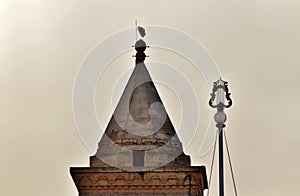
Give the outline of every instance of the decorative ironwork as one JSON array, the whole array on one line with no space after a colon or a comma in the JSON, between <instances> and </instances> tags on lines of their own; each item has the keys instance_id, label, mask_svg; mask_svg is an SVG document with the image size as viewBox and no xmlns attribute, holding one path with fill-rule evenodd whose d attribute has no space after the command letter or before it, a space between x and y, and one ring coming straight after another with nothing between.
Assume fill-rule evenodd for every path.
<instances>
[{"instance_id":1,"label":"decorative ironwork","mask_svg":"<svg viewBox=\"0 0 300 196\"><path fill-rule=\"evenodd\" d=\"M219 80L213 83L213 87L210 100L209 101L209 105L213 108L217 108L219 112L224 110L224 108L228 108L232 106L232 101L230 97L231 93L229 93L228 84L228 82L223 80L220 78ZM224 104L226 103L220 102L216 103L218 104L213 104L217 96L216 93L219 89L223 89L224 93L225 93L225 97L227 100L227 105Z\"/></svg>"}]
</instances>

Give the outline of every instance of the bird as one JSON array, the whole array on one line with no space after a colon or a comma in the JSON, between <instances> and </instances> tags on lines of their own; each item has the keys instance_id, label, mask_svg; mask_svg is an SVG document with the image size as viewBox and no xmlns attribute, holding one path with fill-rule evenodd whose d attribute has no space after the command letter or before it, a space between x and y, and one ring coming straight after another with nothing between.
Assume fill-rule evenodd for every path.
<instances>
[{"instance_id":1,"label":"bird","mask_svg":"<svg viewBox=\"0 0 300 196\"><path fill-rule=\"evenodd\" d=\"M146 34L145 29L143 27L139 26L138 25L137 29L141 37L144 37Z\"/></svg>"}]
</instances>

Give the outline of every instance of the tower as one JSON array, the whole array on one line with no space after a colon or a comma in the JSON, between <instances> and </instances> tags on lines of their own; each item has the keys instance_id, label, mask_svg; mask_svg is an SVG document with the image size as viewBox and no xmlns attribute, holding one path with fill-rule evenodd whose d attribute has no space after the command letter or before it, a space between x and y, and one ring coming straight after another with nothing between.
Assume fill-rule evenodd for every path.
<instances>
[{"instance_id":1,"label":"tower","mask_svg":"<svg viewBox=\"0 0 300 196\"><path fill-rule=\"evenodd\" d=\"M144 63L146 57L145 52L147 45L141 38L135 44L136 56L136 65L116 108L98 145L98 149L95 155L90 157L90 167L71 167L70 172L80 196L139 195L203 195L203 190L207 188L206 170L204 166L191 166L190 157L183 152L182 144L179 139L157 91L149 73Z\"/></svg>"}]
</instances>

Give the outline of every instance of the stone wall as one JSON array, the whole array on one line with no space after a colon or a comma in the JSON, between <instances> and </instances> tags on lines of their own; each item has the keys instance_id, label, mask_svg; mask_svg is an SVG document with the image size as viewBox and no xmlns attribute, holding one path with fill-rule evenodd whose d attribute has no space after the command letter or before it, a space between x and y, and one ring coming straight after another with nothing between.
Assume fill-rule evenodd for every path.
<instances>
[{"instance_id":1,"label":"stone wall","mask_svg":"<svg viewBox=\"0 0 300 196\"><path fill-rule=\"evenodd\" d=\"M149 171L143 172L129 172L114 168L71 168L71 174L79 192L79 196L107 196L130 195L181 195L179 196L188 195L197 195L201 196L203 194L203 190L207 188L206 174L204 166L182 167L164 167Z\"/></svg>"}]
</instances>

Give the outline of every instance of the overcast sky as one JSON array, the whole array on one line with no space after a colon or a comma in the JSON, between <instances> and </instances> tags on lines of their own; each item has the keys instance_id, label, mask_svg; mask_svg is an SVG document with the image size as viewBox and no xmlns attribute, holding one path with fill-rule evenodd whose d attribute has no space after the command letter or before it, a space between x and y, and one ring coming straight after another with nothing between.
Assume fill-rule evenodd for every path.
<instances>
[{"instance_id":1,"label":"overcast sky","mask_svg":"<svg viewBox=\"0 0 300 196\"><path fill-rule=\"evenodd\" d=\"M143 25L159 25L171 27L187 33L205 46L217 64L222 75L228 81L234 104L228 111L227 132L239 195L248 196L266 196L299 195L300 136L298 119L300 108L299 74L300 70L300 22L300 2L289 0L262 0L244 1L230 0L225 2L213 0L207 1L179 1L175 0L153 1L126 0L122 1L78 0L0 0L0 125L1 135L0 139L1 171L0 187L3 195L50 196L57 195L74 196L78 193L69 174L69 166L88 166L90 152L79 137L73 117L72 102L73 83L82 60L97 43L114 33L133 26L135 18ZM204 157L199 156L200 144L208 127L210 108L206 105L210 94L202 76L193 72L190 63L169 52L150 48L150 61L166 61L187 75L199 96L200 124L192 144L184 144L186 153L192 155L193 165L206 165L208 173L210 168L211 153ZM112 88L122 73L117 65L124 66L121 70L132 68L134 62L132 56L133 50L114 60L97 87L96 98L99 121L106 124L113 109L110 104ZM156 84L175 127L180 125L180 112L176 95L164 85ZM226 187L227 195L234 195L228 172L226 174ZM218 185L214 182L211 195L217 195ZM212 178L217 179L216 167Z\"/></svg>"}]
</instances>

